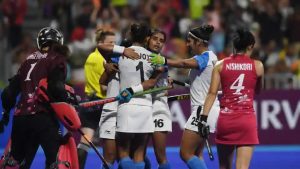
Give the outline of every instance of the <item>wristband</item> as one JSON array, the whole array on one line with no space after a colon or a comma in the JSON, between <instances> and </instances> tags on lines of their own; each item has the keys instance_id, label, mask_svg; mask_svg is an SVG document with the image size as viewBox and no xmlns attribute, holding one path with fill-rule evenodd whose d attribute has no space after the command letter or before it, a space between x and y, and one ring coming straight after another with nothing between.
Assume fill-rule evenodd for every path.
<instances>
[{"instance_id":1,"label":"wristband","mask_svg":"<svg viewBox=\"0 0 300 169\"><path fill-rule=\"evenodd\" d=\"M124 53L125 47L117 45L114 45L113 48L113 53L122 54Z\"/></svg>"},{"instance_id":2,"label":"wristband","mask_svg":"<svg viewBox=\"0 0 300 169\"><path fill-rule=\"evenodd\" d=\"M131 87L134 93L141 92L143 92L143 88L142 84L141 84Z\"/></svg>"}]
</instances>

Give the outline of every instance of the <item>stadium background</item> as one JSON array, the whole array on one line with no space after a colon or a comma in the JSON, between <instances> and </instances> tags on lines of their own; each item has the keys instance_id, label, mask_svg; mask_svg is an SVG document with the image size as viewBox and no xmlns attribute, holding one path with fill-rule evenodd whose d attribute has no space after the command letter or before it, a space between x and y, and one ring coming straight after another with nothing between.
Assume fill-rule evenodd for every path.
<instances>
[{"instance_id":1,"label":"stadium background","mask_svg":"<svg viewBox=\"0 0 300 169\"><path fill-rule=\"evenodd\" d=\"M233 31L239 26L243 26L249 29L255 34L257 42L253 56L263 61L266 73L265 82L265 91L256 98L255 105L257 112L261 145L256 149L252 163L252 168L273 169L300 169L300 127L299 123L300 109L299 99L300 93L300 6L300 1L295 0L186 0L71 0L1 0L0 23L0 89L5 86L9 77L15 73L27 54L33 51L36 47L35 38L39 29L46 26L56 27L63 31L65 38L65 42L70 48L72 52L69 63L68 83L74 86L79 94L83 95L84 76L83 71L83 64L90 51L94 49L93 34L95 29L100 27L117 32L118 42L124 37L130 24L134 22L145 21L150 25L162 29L167 33L168 39L165 47L162 53L166 56L172 58L189 58L185 43L185 34L189 28L205 23L214 24L215 30L211 39L210 49L217 53L219 59L226 57L231 53L232 49L231 39ZM178 150L183 126L189 114L189 100L169 103L173 116L173 133L169 135L168 146L168 156L173 168L186 168L179 158ZM187 82L187 71L180 69L170 69L170 77ZM11 130L6 130L4 134L0 134L0 153L2 153ZM88 163L91 167L100 166L100 162L92 151ZM32 168L43 165L43 155L39 152ZM171 91L172 94L189 92L188 90L182 88ZM207 160L209 168L217 168L217 161L211 162ZM149 152L151 159L155 161L153 151L150 147ZM97 144L99 141L96 137L94 140Z\"/></svg>"}]
</instances>

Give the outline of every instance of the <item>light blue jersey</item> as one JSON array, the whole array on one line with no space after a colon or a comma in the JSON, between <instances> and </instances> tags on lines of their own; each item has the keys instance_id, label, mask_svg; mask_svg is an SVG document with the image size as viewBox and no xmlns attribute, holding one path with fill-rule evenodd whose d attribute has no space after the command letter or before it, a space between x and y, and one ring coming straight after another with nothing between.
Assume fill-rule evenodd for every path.
<instances>
[{"instance_id":1,"label":"light blue jersey","mask_svg":"<svg viewBox=\"0 0 300 169\"><path fill-rule=\"evenodd\" d=\"M194 106L204 105L205 99L207 95L210 85L212 72L215 64L218 60L216 55L211 51L206 51L201 54L193 57L198 63L198 69L191 69L189 74L189 78L191 86L190 88L191 100L191 105ZM215 104L219 102L216 98Z\"/></svg>"}]
</instances>

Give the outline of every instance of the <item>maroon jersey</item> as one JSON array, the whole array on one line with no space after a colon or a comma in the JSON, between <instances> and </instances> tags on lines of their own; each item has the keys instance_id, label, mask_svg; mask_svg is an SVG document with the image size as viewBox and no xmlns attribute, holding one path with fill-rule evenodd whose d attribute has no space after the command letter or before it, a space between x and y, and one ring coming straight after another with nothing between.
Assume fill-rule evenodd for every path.
<instances>
[{"instance_id":1,"label":"maroon jersey","mask_svg":"<svg viewBox=\"0 0 300 169\"><path fill-rule=\"evenodd\" d=\"M220 72L223 95L220 102L221 108L221 113L239 113L254 112L253 105L253 101L254 93L256 85L257 78L254 61L248 57L243 55L233 55L228 58L224 59L223 66L221 72Z\"/></svg>"},{"instance_id":2,"label":"maroon jersey","mask_svg":"<svg viewBox=\"0 0 300 169\"><path fill-rule=\"evenodd\" d=\"M248 57L244 55L235 55L225 59L224 58L222 70L220 72L223 95L220 102L221 108L219 116L217 123L216 136L216 143L219 144L241 145L250 144L248 145L258 144L257 126L255 112L254 114L253 101L254 93L256 85L257 78L254 61Z\"/></svg>"},{"instance_id":3,"label":"maroon jersey","mask_svg":"<svg viewBox=\"0 0 300 169\"><path fill-rule=\"evenodd\" d=\"M21 66L18 71L18 75L20 80L21 94L20 99L17 105L17 110L15 111L15 115L22 115L35 114L40 109L37 109L38 103L34 98L35 92L41 79L47 78L50 72L57 68L63 68L63 71L66 68L65 63L65 57L61 55L51 52L43 54L37 51L28 56L24 63ZM64 75L67 73L64 71Z\"/></svg>"}]
</instances>

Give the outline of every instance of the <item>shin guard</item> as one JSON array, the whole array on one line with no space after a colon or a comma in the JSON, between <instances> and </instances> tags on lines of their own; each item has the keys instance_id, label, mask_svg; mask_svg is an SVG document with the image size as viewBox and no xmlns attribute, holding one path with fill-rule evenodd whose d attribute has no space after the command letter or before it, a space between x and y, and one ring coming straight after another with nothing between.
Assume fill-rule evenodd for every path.
<instances>
[{"instance_id":1,"label":"shin guard","mask_svg":"<svg viewBox=\"0 0 300 169\"><path fill-rule=\"evenodd\" d=\"M67 133L64 137L64 141L63 143L60 147L57 155L57 159L55 163L51 165L50 169L79 169L79 165L77 155L77 150L75 141L71 133Z\"/></svg>"}]
</instances>

